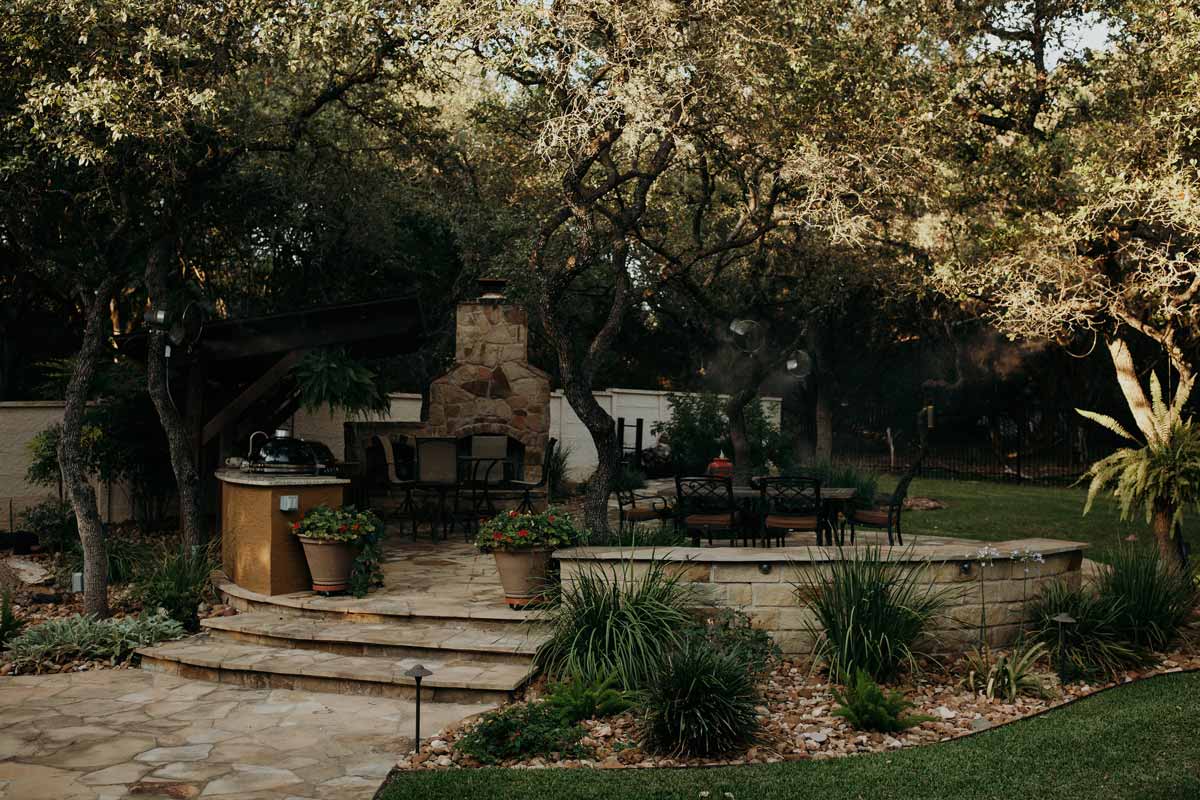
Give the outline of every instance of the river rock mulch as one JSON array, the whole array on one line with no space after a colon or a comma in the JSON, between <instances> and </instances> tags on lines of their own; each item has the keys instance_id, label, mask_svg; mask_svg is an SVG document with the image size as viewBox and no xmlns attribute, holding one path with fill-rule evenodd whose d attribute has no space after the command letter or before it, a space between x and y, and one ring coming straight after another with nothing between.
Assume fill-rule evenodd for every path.
<instances>
[{"instance_id":1,"label":"river rock mulch","mask_svg":"<svg viewBox=\"0 0 1200 800\"><path fill-rule=\"evenodd\" d=\"M1125 674L1115 681L1060 685L1052 672L1042 675L1049 691L1047 698L1023 697L1012 703L992 701L961 688L956 670L940 674L927 671L913 682L897 687L917 706L910 712L934 718L902 733L887 734L857 730L832 712L838 705L831 686L805 664L784 661L770 674L764 689L764 704L757 709L763 727L760 742L746 751L721 758L682 758L646 753L639 745L635 712L583 723L587 732L581 743L592 753L589 757L562 759L540 757L505 762L502 766L521 769L555 768L600 768L604 769L741 765L832 758L902 749L945 741L1025 718L1115 685L1159 674L1200 669L1200 648L1191 643L1164 655L1154 667ZM425 740L419 753L402 757L399 769L456 769L482 766L476 760L457 751L454 744L479 721L474 716Z\"/></svg>"}]
</instances>

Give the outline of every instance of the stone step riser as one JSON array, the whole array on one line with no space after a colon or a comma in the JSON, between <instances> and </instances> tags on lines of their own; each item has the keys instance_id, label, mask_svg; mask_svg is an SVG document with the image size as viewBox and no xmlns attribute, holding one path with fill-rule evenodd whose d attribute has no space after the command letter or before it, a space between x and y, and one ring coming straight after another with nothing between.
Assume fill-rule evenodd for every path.
<instances>
[{"instance_id":1,"label":"stone step riser","mask_svg":"<svg viewBox=\"0 0 1200 800\"><path fill-rule=\"evenodd\" d=\"M532 663L532 654L478 651L469 649L424 647L408 645L387 645L358 642L346 642L288 638L237 631L229 631L209 628L208 633L215 639L265 646L316 651L348 656L363 656L397 660L408 658L427 658L444 659L461 657L478 663L528 665Z\"/></svg>"},{"instance_id":2,"label":"stone step riser","mask_svg":"<svg viewBox=\"0 0 1200 800\"><path fill-rule=\"evenodd\" d=\"M298 675L195 665L172 660L142 656L141 669L192 679L256 689L286 689L339 694L407 699L416 699L416 687L412 685L316 676ZM504 703L513 699L514 692L480 689L422 686L421 699L428 702L449 703Z\"/></svg>"}]
</instances>

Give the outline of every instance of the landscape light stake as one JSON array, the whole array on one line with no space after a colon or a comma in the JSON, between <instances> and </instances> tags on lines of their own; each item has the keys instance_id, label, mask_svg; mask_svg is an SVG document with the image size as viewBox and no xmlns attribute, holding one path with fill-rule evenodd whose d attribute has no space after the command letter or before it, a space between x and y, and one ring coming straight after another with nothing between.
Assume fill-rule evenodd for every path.
<instances>
[{"instance_id":1,"label":"landscape light stake","mask_svg":"<svg viewBox=\"0 0 1200 800\"><path fill-rule=\"evenodd\" d=\"M421 708L421 683L423 678L432 674L432 671L427 669L421 664L417 664L405 671L405 675L414 679L416 684L415 723L414 744L413 753L418 755L420 748L420 730Z\"/></svg>"},{"instance_id":2,"label":"landscape light stake","mask_svg":"<svg viewBox=\"0 0 1200 800\"><path fill-rule=\"evenodd\" d=\"M1060 679L1060 683L1065 684L1067 679L1066 672L1065 643L1065 627L1074 624L1078 621L1063 611L1050 619L1058 625L1058 674Z\"/></svg>"}]
</instances>

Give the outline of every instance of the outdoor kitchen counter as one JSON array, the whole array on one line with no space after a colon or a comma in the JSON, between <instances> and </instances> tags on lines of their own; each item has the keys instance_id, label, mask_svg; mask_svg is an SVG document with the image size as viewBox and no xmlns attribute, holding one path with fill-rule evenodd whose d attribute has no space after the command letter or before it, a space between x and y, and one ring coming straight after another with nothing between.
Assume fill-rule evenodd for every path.
<instances>
[{"instance_id":1,"label":"outdoor kitchen counter","mask_svg":"<svg viewBox=\"0 0 1200 800\"><path fill-rule=\"evenodd\" d=\"M222 470L214 473L221 486L222 563L225 573L235 583L251 591L267 595L284 594L311 589L311 579L301 544L292 533L292 527L309 509L322 505L338 507L343 504L345 488L351 481L331 476L250 473L239 470ZM282 511L281 506L285 497L296 497L296 510Z\"/></svg>"}]
</instances>

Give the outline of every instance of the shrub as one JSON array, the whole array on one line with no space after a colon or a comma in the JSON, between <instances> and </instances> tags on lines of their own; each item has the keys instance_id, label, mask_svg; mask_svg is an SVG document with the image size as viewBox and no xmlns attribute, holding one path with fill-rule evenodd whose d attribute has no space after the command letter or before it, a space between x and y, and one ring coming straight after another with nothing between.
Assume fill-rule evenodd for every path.
<instances>
[{"instance_id":1,"label":"shrub","mask_svg":"<svg viewBox=\"0 0 1200 800\"><path fill-rule=\"evenodd\" d=\"M78 545L79 541L77 522L73 508L67 503L57 499L47 499L27 509L21 516L23 526L33 533L37 535L39 544L55 552L64 552Z\"/></svg>"},{"instance_id":2,"label":"shrub","mask_svg":"<svg viewBox=\"0 0 1200 800\"><path fill-rule=\"evenodd\" d=\"M678 644L691 619L686 609L690 598L689 588L676 577L668 575L662 562L651 561L642 575L633 574L634 562L626 562L614 568L597 567L583 572L561 586L541 618L550 628L550 638L538 649L537 662L553 678L569 677L587 682L603 681L614 675L621 689L638 689L654 673L666 652Z\"/></svg>"},{"instance_id":3,"label":"shrub","mask_svg":"<svg viewBox=\"0 0 1200 800\"><path fill-rule=\"evenodd\" d=\"M686 634L698 644L730 655L739 660L752 675L760 677L766 675L781 656L780 648L765 630L754 628L749 617L745 613L733 609L723 608L695 623Z\"/></svg>"},{"instance_id":4,"label":"shrub","mask_svg":"<svg viewBox=\"0 0 1200 800\"><path fill-rule=\"evenodd\" d=\"M0 599L0 651L4 648L8 640L20 633L24 626L24 622L16 616L12 609L12 600L10 591L5 591Z\"/></svg>"},{"instance_id":5,"label":"shrub","mask_svg":"<svg viewBox=\"0 0 1200 800\"><path fill-rule=\"evenodd\" d=\"M1191 574L1173 562L1163 560L1156 549L1124 546L1112 552L1107 565L1099 577L1097 588L1100 598L1120 608L1115 620L1118 634L1127 642L1137 647L1159 650L1166 648L1176 637L1188 620L1197 600L1196 588Z\"/></svg>"},{"instance_id":6,"label":"shrub","mask_svg":"<svg viewBox=\"0 0 1200 800\"><path fill-rule=\"evenodd\" d=\"M149 612L160 608L189 631L197 630L199 626L197 607L210 593L210 575L217 565L212 549L206 547L196 548L163 546L139 574L135 582L134 595Z\"/></svg>"},{"instance_id":7,"label":"shrub","mask_svg":"<svg viewBox=\"0 0 1200 800\"><path fill-rule=\"evenodd\" d=\"M1046 687L1036 672L1037 662L1048 653L1046 647L1040 643L1014 646L1008 653L1002 653L993 660L991 651L986 645L973 651L966 659L967 673L962 682L963 686L973 692L982 692L989 701L999 698L1010 703L1023 694L1046 696Z\"/></svg>"},{"instance_id":8,"label":"shrub","mask_svg":"<svg viewBox=\"0 0 1200 800\"><path fill-rule=\"evenodd\" d=\"M905 670L916 669L917 643L927 633L931 621L946 605L951 590L934 588L922 564L887 562L877 547L865 547L843 553L841 558L829 562L823 574L809 586L797 586L798 592L811 597L809 603L818 624L809 627L817 643L815 654L826 661L832 680L845 682L859 669L877 680L892 680Z\"/></svg>"},{"instance_id":9,"label":"shrub","mask_svg":"<svg viewBox=\"0 0 1200 800\"><path fill-rule=\"evenodd\" d=\"M603 681L588 682L580 679L570 680L556 684L546 698L546 703L557 711L565 724L572 724L589 719L596 719L617 715L632 708L632 701L626 692L616 688L616 676L611 676Z\"/></svg>"},{"instance_id":10,"label":"shrub","mask_svg":"<svg viewBox=\"0 0 1200 800\"><path fill-rule=\"evenodd\" d=\"M845 719L855 728L888 733L899 732L934 718L928 716L905 714L915 706L898 691L885 692L865 670L857 669L853 681L847 684L844 693L834 689L834 696L841 706L832 713Z\"/></svg>"},{"instance_id":11,"label":"shrub","mask_svg":"<svg viewBox=\"0 0 1200 800\"><path fill-rule=\"evenodd\" d=\"M1072 588L1063 580L1046 585L1030 603L1030 617L1033 627L1032 636L1047 646L1055 667L1063 671L1066 680L1093 678L1099 676L1114 676L1128 669L1146 665L1151 660L1146 650L1125 642L1118 631L1122 610L1120 602L1102 598L1083 588ZM1076 621L1062 626L1062 648L1059 647L1060 625L1052 618L1065 612Z\"/></svg>"},{"instance_id":12,"label":"shrub","mask_svg":"<svg viewBox=\"0 0 1200 800\"><path fill-rule=\"evenodd\" d=\"M476 726L457 742L457 750L486 764L496 764L508 760L536 756L557 754L567 757L579 757L584 751L580 741L585 733L581 725L564 722L560 710L547 702L510 705L484 715Z\"/></svg>"},{"instance_id":13,"label":"shrub","mask_svg":"<svg viewBox=\"0 0 1200 800\"><path fill-rule=\"evenodd\" d=\"M109 535L105 541L105 552L108 565L108 579L111 584L123 584L132 580L145 557L146 544L123 536ZM65 567L68 573L84 571L84 556L81 542L77 540L66 551ZM60 576L63 585L69 585L69 574L64 578Z\"/></svg>"},{"instance_id":14,"label":"shrub","mask_svg":"<svg viewBox=\"0 0 1200 800\"><path fill-rule=\"evenodd\" d=\"M714 393L689 395L672 395L667 398L671 408L671 419L656 423L651 430L653 434L663 436L668 443L675 468L685 474L702 474L710 461L722 451L731 458L733 452L723 400ZM760 399L756 398L746 405L744 414L752 470L759 473L765 472L770 462L787 469L791 461L791 443L764 415Z\"/></svg>"},{"instance_id":15,"label":"shrub","mask_svg":"<svg viewBox=\"0 0 1200 800\"><path fill-rule=\"evenodd\" d=\"M72 616L50 620L29 628L9 642L10 656L18 669L39 669L46 664L62 664L77 660L105 660L115 664L127 659L135 649L169 639L179 638L186 634L180 623L163 614L145 614L139 617L104 619L76 614Z\"/></svg>"},{"instance_id":16,"label":"shrub","mask_svg":"<svg viewBox=\"0 0 1200 800\"><path fill-rule=\"evenodd\" d=\"M642 735L645 746L650 750L679 755L708 755L728 752L749 745L758 737L759 723L755 709L762 702L754 677L736 654L708 647L701 639L690 639L669 653L650 679L640 698L643 710Z\"/></svg>"}]
</instances>

